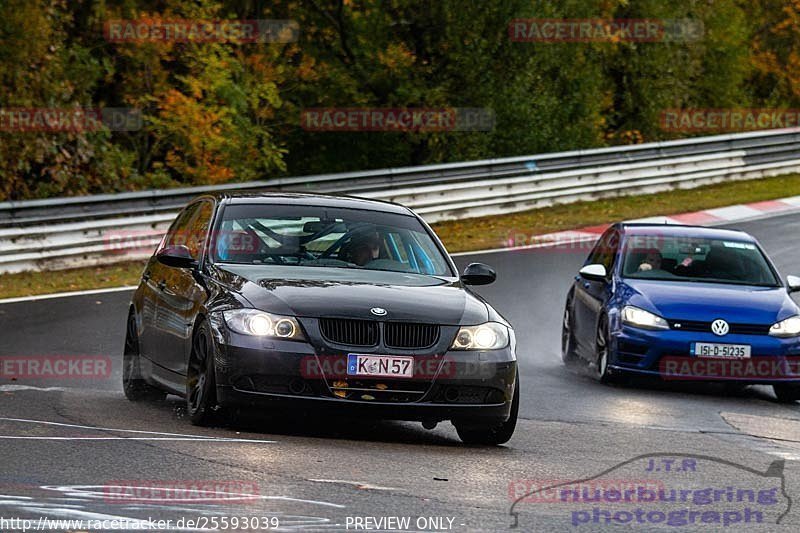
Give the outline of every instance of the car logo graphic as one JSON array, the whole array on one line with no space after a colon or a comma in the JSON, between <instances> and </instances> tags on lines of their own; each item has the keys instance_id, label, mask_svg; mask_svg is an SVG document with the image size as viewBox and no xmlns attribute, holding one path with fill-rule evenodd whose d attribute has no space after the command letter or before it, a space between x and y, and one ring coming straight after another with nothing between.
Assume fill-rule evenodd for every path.
<instances>
[{"instance_id":1,"label":"car logo graphic","mask_svg":"<svg viewBox=\"0 0 800 533\"><path fill-rule=\"evenodd\" d=\"M728 334L730 330L729 324L725 320L719 319L714 321L711 325L711 329L714 334L718 336L724 336Z\"/></svg>"},{"instance_id":2,"label":"car logo graphic","mask_svg":"<svg viewBox=\"0 0 800 533\"><path fill-rule=\"evenodd\" d=\"M379 307L375 307L370 310L370 311L373 315L380 316L385 316L388 312L384 309Z\"/></svg>"}]
</instances>

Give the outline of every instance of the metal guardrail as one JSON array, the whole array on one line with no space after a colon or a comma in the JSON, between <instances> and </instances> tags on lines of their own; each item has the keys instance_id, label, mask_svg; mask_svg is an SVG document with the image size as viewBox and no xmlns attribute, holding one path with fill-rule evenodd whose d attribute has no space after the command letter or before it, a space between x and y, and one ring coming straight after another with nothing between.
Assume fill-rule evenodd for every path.
<instances>
[{"instance_id":1,"label":"metal guardrail","mask_svg":"<svg viewBox=\"0 0 800 533\"><path fill-rule=\"evenodd\" d=\"M646 144L437 165L275 179L229 185L0 203L0 272L58 268L103 263L148 256L180 207L193 197L212 190L268 190L344 193L402 203L416 210L430 222L518 211L561 203L698 186L711 183L800 172L800 128L696 138Z\"/></svg>"}]
</instances>

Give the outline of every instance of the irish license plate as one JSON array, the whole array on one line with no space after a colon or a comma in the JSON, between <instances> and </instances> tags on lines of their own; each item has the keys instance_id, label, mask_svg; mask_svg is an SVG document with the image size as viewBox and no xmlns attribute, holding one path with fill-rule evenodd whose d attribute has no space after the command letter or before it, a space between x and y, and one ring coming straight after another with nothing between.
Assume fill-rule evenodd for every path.
<instances>
[{"instance_id":1,"label":"irish license plate","mask_svg":"<svg viewBox=\"0 0 800 533\"><path fill-rule=\"evenodd\" d=\"M347 374L353 376L376 377L402 377L409 378L413 377L414 365L414 357L356 354L348 354Z\"/></svg>"},{"instance_id":2,"label":"irish license plate","mask_svg":"<svg viewBox=\"0 0 800 533\"><path fill-rule=\"evenodd\" d=\"M716 343L701 343L699 342L692 345L692 354L697 357L731 359L745 359L751 357L751 346L747 345L720 344Z\"/></svg>"}]
</instances>

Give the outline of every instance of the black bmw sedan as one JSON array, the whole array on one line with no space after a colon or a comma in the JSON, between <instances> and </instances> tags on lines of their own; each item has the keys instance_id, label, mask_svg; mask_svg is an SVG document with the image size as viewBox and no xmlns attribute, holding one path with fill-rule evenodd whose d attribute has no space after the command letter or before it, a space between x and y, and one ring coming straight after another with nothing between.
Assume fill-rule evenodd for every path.
<instances>
[{"instance_id":1,"label":"black bmw sedan","mask_svg":"<svg viewBox=\"0 0 800 533\"><path fill-rule=\"evenodd\" d=\"M464 443L501 444L511 439L517 421L519 390L513 328L469 286L494 282L494 270L477 262L469 265L461 276L436 235L422 219L404 206L355 198L299 194L220 193L195 199L179 214L148 263L131 303L127 326L123 375L125 395L131 400L158 399L170 393L185 397L189 419L197 425L217 421L231 406L319 413L331 412L421 422L428 428L450 419Z\"/></svg>"}]
</instances>

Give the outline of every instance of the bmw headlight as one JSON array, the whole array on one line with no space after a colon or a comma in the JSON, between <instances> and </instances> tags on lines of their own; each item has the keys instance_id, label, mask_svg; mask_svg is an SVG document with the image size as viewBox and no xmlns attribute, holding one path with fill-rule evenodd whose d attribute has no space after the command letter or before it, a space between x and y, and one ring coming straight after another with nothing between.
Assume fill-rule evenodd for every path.
<instances>
[{"instance_id":1,"label":"bmw headlight","mask_svg":"<svg viewBox=\"0 0 800 533\"><path fill-rule=\"evenodd\" d=\"M639 308L632 306L625 306L622 310L622 322L627 325L645 329L669 329L669 325L665 319L659 316Z\"/></svg>"},{"instance_id":2,"label":"bmw headlight","mask_svg":"<svg viewBox=\"0 0 800 533\"><path fill-rule=\"evenodd\" d=\"M769 335L777 337L795 337L800 336L800 316L794 316L775 324L771 327Z\"/></svg>"},{"instance_id":3,"label":"bmw headlight","mask_svg":"<svg viewBox=\"0 0 800 533\"><path fill-rule=\"evenodd\" d=\"M289 340L305 340L299 325L295 317L278 316L255 309L234 309L223 311L225 321L229 328L238 333L248 335L267 337Z\"/></svg>"},{"instance_id":4,"label":"bmw headlight","mask_svg":"<svg viewBox=\"0 0 800 533\"><path fill-rule=\"evenodd\" d=\"M505 325L494 322L488 322L483 324L475 326L461 327L458 332L451 347L452 350L493 350L505 348L509 342L509 334L508 329Z\"/></svg>"}]
</instances>

